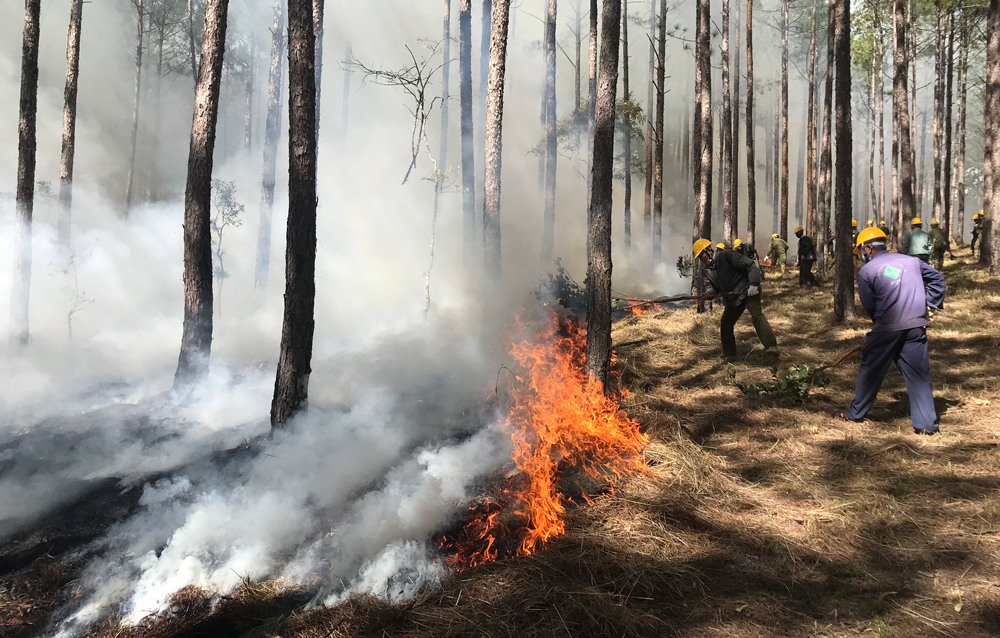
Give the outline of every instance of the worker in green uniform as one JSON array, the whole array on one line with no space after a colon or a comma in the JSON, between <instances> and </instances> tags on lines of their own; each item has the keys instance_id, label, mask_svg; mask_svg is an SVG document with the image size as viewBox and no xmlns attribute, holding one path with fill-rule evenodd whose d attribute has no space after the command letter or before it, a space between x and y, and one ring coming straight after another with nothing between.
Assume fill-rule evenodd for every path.
<instances>
[{"instance_id":1,"label":"worker in green uniform","mask_svg":"<svg viewBox=\"0 0 1000 638\"><path fill-rule=\"evenodd\" d=\"M901 253L916 257L920 259L926 263L930 263L930 258L932 251L932 241L930 236L927 232L923 230L923 221L918 217L914 217L911 222L911 231L904 237Z\"/></svg>"},{"instance_id":2,"label":"worker in green uniform","mask_svg":"<svg viewBox=\"0 0 1000 638\"><path fill-rule=\"evenodd\" d=\"M780 266L780 274L783 275L785 271L786 259L788 245L777 232L772 235L768 251L768 257L771 261L771 273L776 265Z\"/></svg>"},{"instance_id":3,"label":"worker in green uniform","mask_svg":"<svg viewBox=\"0 0 1000 638\"><path fill-rule=\"evenodd\" d=\"M856 243L857 238L859 233L858 228L858 224L857 220L852 220L852 243Z\"/></svg>"},{"instance_id":4,"label":"worker in green uniform","mask_svg":"<svg viewBox=\"0 0 1000 638\"><path fill-rule=\"evenodd\" d=\"M932 258L931 265L939 271L943 270L944 256L945 252L950 250L950 243L944 231L940 229L939 221L935 219L931 223L931 230L928 234L932 243Z\"/></svg>"}]
</instances>

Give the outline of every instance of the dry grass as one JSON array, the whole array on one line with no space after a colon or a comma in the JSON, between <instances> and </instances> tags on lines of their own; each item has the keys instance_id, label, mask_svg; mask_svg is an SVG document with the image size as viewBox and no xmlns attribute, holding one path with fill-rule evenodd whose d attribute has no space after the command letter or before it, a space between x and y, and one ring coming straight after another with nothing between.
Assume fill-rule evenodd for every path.
<instances>
[{"instance_id":1,"label":"dry grass","mask_svg":"<svg viewBox=\"0 0 1000 638\"><path fill-rule=\"evenodd\" d=\"M566 534L535 555L476 567L449 577L442 588L397 605L359 595L336 607L294 612L284 619L272 604L285 590L247 586L209 618L204 598L189 612L196 621L178 629L168 618L149 625L128 636L273 636L282 638L516 636L665 636L746 638L770 636L938 636L969 638L1000 635L1000 376L991 357L1000 352L1000 285L976 266L954 261L946 266L949 289L948 313L931 327L930 347L943 434L934 438L911 435L904 384L895 370L887 379L869 423L845 423L828 416L852 397L857 358L830 372L831 384L799 405L743 395L729 382L718 344L718 317L686 311L652 314L616 324L615 338L622 383L632 391L624 407L646 427L652 441L644 455L654 471L624 483L614 494L570 512ZM862 340L868 322L833 326L828 289L800 292L790 275L766 285L765 309L784 352L782 365L829 363ZM734 367L740 381L765 380L769 375L748 319L742 320L736 335L745 358Z\"/></svg>"}]
</instances>

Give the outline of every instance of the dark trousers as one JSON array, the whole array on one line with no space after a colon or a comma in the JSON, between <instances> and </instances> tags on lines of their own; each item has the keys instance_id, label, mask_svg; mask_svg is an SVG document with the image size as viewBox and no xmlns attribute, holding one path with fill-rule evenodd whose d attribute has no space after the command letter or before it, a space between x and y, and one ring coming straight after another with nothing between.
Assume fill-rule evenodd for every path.
<instances>
[{"instance_id":1,"label":"dark trousers","mask_svg":"<svg viewBox=\"0 0 1000 638\"><path fill-rule=\"evenodd\" d=\"M777 343L773 332L766 318L763 314L760 294L752 297L745 297L737 306L726 306L721 319L721 338L724 356L729 357L737 356L738 353L734 334L734 326L745 310L749 310L756 333L765 348L776 347Z\"/></svg>"},{"instance_id":2,"label":"dark trousers","mask_svg":"<svg viewBox=\"0 0 1000 638\"><path fill-rule=\"evenodd\" d=\"M874 403L878 392L891 363L895 363L904 378L909 398L912 424L915 429L937 432L938 428L938 418L935 410L926 332L926 328L916 328L908 330L887 332L872 332L867 335L862 352L862 359L858 373L855 397L845 414L850 420L861 420L867 415Z\"/></svg>"},{"instance_id":3,"label":"dark trousers","mask_svg":"<svg viewBox=\"0 0 1000 638\"><path fill-rule=\"evenodd\" d=\"M815 261L813 260L799 260L799 286L806 285L818 286L819 284L812 271Z\"/></svg>"}]
</instances>

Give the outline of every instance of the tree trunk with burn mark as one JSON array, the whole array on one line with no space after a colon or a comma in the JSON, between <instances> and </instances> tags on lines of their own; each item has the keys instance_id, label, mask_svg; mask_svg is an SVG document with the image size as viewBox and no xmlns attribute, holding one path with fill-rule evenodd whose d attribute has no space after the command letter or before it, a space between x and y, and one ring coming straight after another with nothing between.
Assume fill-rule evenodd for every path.
<instances>
[{"instance_id":1,"label":"tree trunk with burn mark","mask_svg":"<svg viewBox=\"0 0 1000 638\"><path fill-rule=\"evenodd\" d=\"M815 237L817 228L816 205L816 131L816 106L815 99L816 87L815 78L817 43L817 28L818 0L813 0L808 68L808 78L809 86L808 90L806 144L807 148L806 155L806 206L807 210L806 215L807 225L811 237ZM825 251L825 246L820 248Z\"/></svg>"},{"instance_id":2,"label":"tree trunk with burn mark","mask_svg":"<svg viewBox=\"0 0 1000 638\"><path fill-rule=\"evenodd\" d=\"M696 95L700 106L697 121L700 148L696 148L695 152L701 155L697 166L699 177L697 181L698 189L695 198L695 210L692 242L702 237L711 238L711 206L712 184L713 138L711 70L710 9L709 0L698 0L696 9L697 19L695 52L696 58ZM703 291L700 262L696 261L694 271L693 294L700 295ZM705 304L700 300L699 311L704 311Z\"/></svg>"},{"instance_id":3,"label":"tree trunk with burn mark","mask_svg":"<svg viewBox=\"0 0 1000 638\"><path fill-rule=\"evenodd\" d=\"M826 230L831 225L832 190L832 117L834 66L834 0L828 0L827 64L824 88L822 134L820 150L820 165L818 178L817 207L818 214L819 246L826 247ZM817 256L817 264L820 278L826 278L828 267L826 250L820 250ZM838 228L834 228L835 236L843 237ZM849 228L847 237L852 235Z\"/></svg>"},{"instance_id":4,"label":"tree trunk with burn mark","mask_svg":"<svg viewBox=\"0 0 1000 638\"><path fill-rule=\"evenodd\" d=\"M70 17L67 40L67 70L64 94L63 126L60 165L60 188L59 192L60 214L58 225L58 236L60 245L68 249L71 245L72 202L77 110L78 83L80 59L80 42L83 0L71 0Z\"/></svg>"},{"instance_id":5,"label":"tree trunk with burn mark","mask_svg":"<svg viewBox=\"0 0 1000 638\"><path fill-rule=\"evenodd\" d=\"M899 150L899 212L895 216L896 236L900 237L897 246L901 245L902 236L900 231L909 225L909 221L916 215L914 189L914 155L911 147L912 137L910 130L910 111L908 106L907 83L908 50L907 43L908 35L906 31L908 26L905 14L906 0L894 0L894 21L895 27L893 104L894 110L898 115L900 149Z\"/></svg>"},{"instance_id":6,"label":"tree trunk with burn mark","mask_svg":"<svg viewBox=\"0 0 1000 638\"><path fill-rule=\"evenodd\" d=\"M475 140L473 126L472 55L471 24L471 0L459 0L459 53L461 161L463 216L463 253L465 268L472 268L475 251L476 231L475 209L476 201Z\"/></svg>"},{"instance_id":7,"label":"tree trunk with burn mark","mask_svg":"<svg viewBox=\"0 0 1000 638\"><path fill-rule=\"evenodd\" d=\"M661 0L658 18L658 40L656 78L656 104L654 138L654 172L653 176L652 265L654 269L662 262L662 236L664 125L665 79L665 36L667 7L666 0Z\"/></svg>"},{"instance_id":8,"label":"tree trunk with burn mark","mask_svg":"<svg viewBox=\"0 0 1000 638\"><path fill-rule=\"evenodd\" d=\"M545 131L544 174L544 199L543 230L541 260L544 268L548 268L552 262L554 247L554 237L558 144L557 129L558 125L556 105L556 52L557 0L548 0L548 8L545 21L545 82L543 103Z\"/></svg>"},{"instance_id":9,"label":"tree trunk with burn mark","mask_svg":"<svg viewBox=\"0 0 1000 638\"><path fill-rule=\"evenodd\" d=\"M494 291L499 289L501 277L501 228L500 223L501 201L502 145L502 126L510 0L497 0L493 3L492 28L490 43L486 111L486 129L483 234L484 252L484 268L487 280Z\"/></svg>"},{"instance_id":10,"label":"tree trunk with burn mark","mask_svg":"<svg viewBox=\"0 0 1000 638\"><path fill-rule=\"evenodd\" d=\"M789 27L788 6L788 0L782 0L781 9L782 18L781 37L781 171L780 198L780 231L781 238L787 241L788 237L789 179L788 112L789 107L788 84L788 31Z\"/></svg>"},{"instance_id":11,"label":"tree trunk with burn mark","mask_svg":"<svg viewBox=\"0 0 1000 638\"><path fill-rule=\"evenodd\" d=\"M746 53L747 59L746 144L747 166L747 192L748 196L747 211L747 231L748 241L756 247L756 173L754 143L754 98L752 29L753 25L752 12L752 0L747 0L746 21Z\"/></svg>"},{"instance_id":12,"label":"tree trunk with burn mark","mask_svg":"<svg viewBox=\"0 0 1000 638\"><path fill-rule=\"evenodd\" d=\"M630 115L624 137L624 142L623 154L625 158L624 191L624 247L627 253L631 250L631 211L632 189L632 128L634 124ZM622 0L621 15L621 52L624 100L631 104L632 100L629 81L628 22L628 0Z\"/></svg>"},{"instance_id":13,"label":"tree trunk with burn mark","mask_svg":"<svg viewBox=\"0 0 1000 638\"><path fill-rule=\"evenodd\" d=\"M652 222L652 202L654 159L654 132L655 122L654 113L656 94L656 53L655 42L657 18L656 13L656 0L651 0L650 16L648 86L646 117L647 121L645 147L646 153L643 220L644 239L651 242Z\"/></svg>"},{"instance_id":14,"label":"tree trunk with burn mark","mask_svg":"<svg viewBox=\"0 0 1000 638\"><path fill-rule=\"evenodd\" d=\"M835 20L834 39L836 76L835 80L836 124L836 167L835 228L838 237L851 237L852 203L851 197L853 149L852 132L850 43L851 37L850 12L850 0L835 0ZM836 257L834 287L834 314L837 323L855 319L853 248L848 241L839 241L836 246Z\"/></svg>"}]
</instances>

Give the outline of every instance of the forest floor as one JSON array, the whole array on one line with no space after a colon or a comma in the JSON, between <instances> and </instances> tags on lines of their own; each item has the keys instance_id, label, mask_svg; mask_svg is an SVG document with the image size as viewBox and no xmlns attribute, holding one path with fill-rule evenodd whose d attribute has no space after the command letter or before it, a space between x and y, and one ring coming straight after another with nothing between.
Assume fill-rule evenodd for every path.
<instances>
[{"instance_id":1,"label":"forest floor","mask_svg":"<svg viewBox=\"0 0 1000 638\"><path fill-rule=\"evenodd\" d=\"M652 472L623 482L614 493L568 513L566 533L533 555L481 565L449 576L440 588L399 604L358 596L334 607L292 612L302 595L263 585L248 586L209 613L196 604L141 629L109 622L94 630L94 636L272 636L281 638L507 636L664 636L745 638L771 636L937 636L971 638L1000 635L1000 368L1000 284L972 263L967 248L946 264L947 310L928 330L941 435L926 437L912 434L903 379L892 369L868 422L851 424L831 417L853 397L858 354L827 372L831 382L800 401L779 394L747 395L733 385L764 381L772 375L747 316L736 326L742 360L731 367L721 361L717 312L705 316L688 309L647 314L614 324L617 364L630 394L624 406L651 438L645 454ZM870 323L864 318L843 327L833 324L831 287L800 289L792 271L766 280L763 307L783 349L779 377L793 365L831 363L862 341ZM6 621L7 589L0 587L0 635Z\"/></svg>"}]
</instances>

